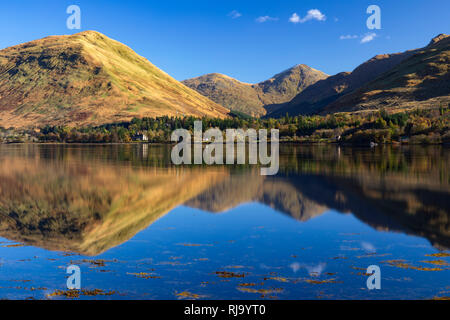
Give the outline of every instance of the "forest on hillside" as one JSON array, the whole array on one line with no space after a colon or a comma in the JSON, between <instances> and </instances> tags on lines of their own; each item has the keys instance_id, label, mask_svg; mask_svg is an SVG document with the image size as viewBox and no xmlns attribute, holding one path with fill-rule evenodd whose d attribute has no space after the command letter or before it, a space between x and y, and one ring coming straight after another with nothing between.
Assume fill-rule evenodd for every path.
<instances>
[{"instance_id":1,"label":"forest on hillside","mask_svg":"<svg viewBox=\"0 0 450 320\"><path fill-rule=\"evenodd\" d=\"M383 109L375 112L362 114L354 113L340 113L323 116L316 115L310 116L292 116L288 114L278 119L270 118L266 119L246 117L238 114L226 119L183 117L134 118L129 122L114 123L98 126L80 127L58 126L46 126L42 128L24 129L0 128L0 143L25 143L29 142L52 143L128 143L133 142L136 135L143 134L147 136L150 143L170 143L171 134L173 130L182 128L193 131L195 120L202 120L203 130L211 128L218 128L224 131L228 128L257 129L279 129L281 142L307 143L338 143L358 145L366 145L372 143L446 144L450 142L450 107L441 107L433 109L418 109L406 112L390 113Z\"/></svg>"}]
</instances>

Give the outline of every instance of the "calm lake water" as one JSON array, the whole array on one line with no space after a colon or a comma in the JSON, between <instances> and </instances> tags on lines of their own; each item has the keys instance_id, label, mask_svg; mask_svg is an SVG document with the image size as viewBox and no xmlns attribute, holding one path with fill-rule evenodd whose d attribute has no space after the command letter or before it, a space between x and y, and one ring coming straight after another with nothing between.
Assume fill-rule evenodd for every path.
<instances>
[{"instance_id":1,"label":"calm lake water","mask_svg":"<svg viewBox=\"0 0 450 320\"><path fill-rule=\"evenodd\" d=\"M341 148L334 146L280 146L280 170L277 176L260 176L258 168L250 166L207 166L175 167L170 164L170 148L166 146L130 145L0 145L0 298L7 299L356 299L430 299L450 296L450 149L439 147L380 147L369 149ZM66 268L73 264L80 266L82 292L71 298L66 286ZM368 290L366 270L372 264L381 268L381 290Z\"/></svg>"}]
</instances>

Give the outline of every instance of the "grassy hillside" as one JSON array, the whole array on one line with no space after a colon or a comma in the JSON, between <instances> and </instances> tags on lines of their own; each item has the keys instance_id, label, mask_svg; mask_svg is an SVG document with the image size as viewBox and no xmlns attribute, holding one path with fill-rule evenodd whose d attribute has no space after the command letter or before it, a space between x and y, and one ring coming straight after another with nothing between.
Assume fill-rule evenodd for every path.
<instances>
[{"instance_id":1,"label":"grassy hillside","mask_svg":"<svg viewBox=\"0 0 450 320\"><path fill-rule=\"evenodd\" d=\"M289 101L306 88L320 80L327 78L327 75L322 72L309 67L305 65L297 65L276 75L269 79L260 83L254 84L250 84L241 82L228 76L216 73L204 75L203 76L183 81L183 83L214 101L232 110L240 112L257 117L267 114L266 108L270 108L270 105L283 103Z\"/></svg>"},{"instance_id":2,"label":"grassy hillside","mask_svg":"<svg viewBox=\"0 0 450 320\"><path fill-rule=\"evenodd\" d=\"M430 78L435 77L433 67L441 70L437 72L444 76L449 61L442 54L430 64L426 55L437 55L437 43L446 38L445 34L435 38L430 45L424 48L412 50L400 53L378 55L362 64L351 72L343 72L311 85L289 102L276 106L269 111L269 116L274 117L283 116L287 113L294 115L301 114L305 115L323 112L328 113L371 108L392 107L396 106L396 102L403 105L403 99L407 98L408 101L421 100L420 95L416 96L405 97L402 92L411 90L405 88L418 85L416 77L426 77ZM374 90L389 91L392 85L397 86L400 90L391 91L392 102L387 103L373 95L381 93ZM359 99L352 95L354 92L367 91L366 86L380 78L378 85L373 86L365 96ZM445 78L434 79L434 86L445 86ZM422 93L425 97L429 95L426 91L432 89L423 87ZM369 107L360 106L366 104L366 100L374 101ZM413 61L414 66L405 67L408 61ZM415 68L421 68L420 74L416 74ZM422 55L423 59L413 58ZM393 79L399 77L405 77L402 79ZM406 77L412 77L409 82Z\"/></svg>"},{"instance_id":3,"label":"grassy hillside","mask_svg":"<svg viewBox=\"0 0 450 320\"><path fill-rule=\"evenodd\" d=\"M0 127L19 127L52 124L67 125L71 126L107 123L121 121L143 116L180 115L206 116L224 118L229 111L185 86L168 75L126 46L97 32L89 31L69 36L53 36L8 48L0 51Z\"/></svg>"},{"instance_id":4,"label":"grassy hillside","mask_svg":"<svg viewBox=\"0 0 450 320\"><path fill-rule=\"evenodd\" d=\"M442 106L448 106L450 102L450 37L447 35L440 35L432 40L430 44L423 49L417 51L407 59L403 61L395 67L361 88L341 98L327 107L324 112L329 113L333 113L337 111L352 111L377 109L382 107L397 110L410 109L420 107L428 108Z\"/></svg>"}]
</instances>

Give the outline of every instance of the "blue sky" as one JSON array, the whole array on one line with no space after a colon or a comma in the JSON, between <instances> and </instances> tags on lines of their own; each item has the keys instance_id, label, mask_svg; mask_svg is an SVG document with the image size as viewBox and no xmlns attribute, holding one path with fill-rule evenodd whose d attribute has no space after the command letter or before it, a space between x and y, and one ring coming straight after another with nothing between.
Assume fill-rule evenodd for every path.
<instances>
[{"instance_id":1,"label":"blue sky","mask_svg":"<svg viewBox=\"0 0 450 320\"><path fill-rule=\"evenodd\" d=\"M361 63L377 54L396 52L424 46L433 37L440 33L450 33L450 0L396 0L382 1L378 0L314 1L309 0L283 1L188 0L128 1L92 1L34 1L22 0L0 4L0 49L50 35L75 33L80 30L68 30L66 26L66 8L72 4L80 6L82 15L81 30L96 30L127 45L178 80L213 72L223 73L245 82L259 82L294 65L302 63L330 74L351 70ZM369 16L366 12L367 7L373 4L381 8L381 30L369 30L365 24ZM364 36L373 32L377 35L371 41L360 43ZM344 35L349 39L341 39Z\"/></svg>"}]
</instances>

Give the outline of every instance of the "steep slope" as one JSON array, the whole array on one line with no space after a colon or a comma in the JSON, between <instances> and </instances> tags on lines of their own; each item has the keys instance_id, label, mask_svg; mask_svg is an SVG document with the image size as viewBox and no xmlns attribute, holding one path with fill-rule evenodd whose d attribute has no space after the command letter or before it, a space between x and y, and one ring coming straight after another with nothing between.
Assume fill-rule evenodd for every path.
<instances>
[{"instance_id":1,"label":"steep slope","mask_svg":"<svg viewBox=\"0 0 450 320\"><path fill-rule=\"evenodd\" d=\"M417 51L411 56L386 73L359 89L339 99L325 108L324 112L328 113L335 112L364 110L381 108L382 107L392 109L401 110L420 107L437 107L441 105L447 106L450 101L450 36L442 34L433 39L428 46L421 50Z\"/></svg>"},{"instance_id":2,"label":"steep slope","mask_svg":"<svg viewBox=\"0 0 450 320\"><path fill-rule=\"evenodd\" d=\"M187 115L220 117L224 118L229 111L185 86L168 75L126 46L95 31L89 31L67 36L53 36L8 48L0 51L0 127L18 127L50 124L73 125L99 124L127 120L135 116Z\"/></svg>"},{"instance_id":3,"label":"steep slope","mask_svg":"<svg viewBox=\"0 0 450 320\"><path fill-rule=\"evenodd\" d=\"M305 65L297 65L282 72L265 81L255 84L249 84L241 82L225 75L214 73L183 81L184 84L216 102L230 109L254 116L261 116L266 114L266 106L274 104L279 104L289 101L304 89L322 79L328 78L326 74Z\"/></svg>"},{"instance_id":4,"label":"steep slope","mask_svg":"<svg viewBox=\"0 0 450 320\"><path fill-rule=\"evenodd\" d=\"M290 115L307 114L312 114L320 112L341 97L358 89L394 68L402 62L424 49L416 49L400 53L378 55L360 65L351 72L343 72L317 82L307 88L293 99L287 103L271 107L268 111L269 115L275 117L282 116L289 112Z\"/></svg>"}]
</instances>

